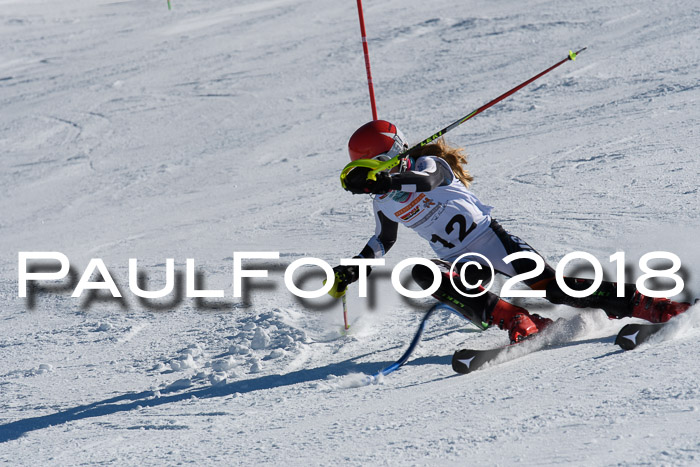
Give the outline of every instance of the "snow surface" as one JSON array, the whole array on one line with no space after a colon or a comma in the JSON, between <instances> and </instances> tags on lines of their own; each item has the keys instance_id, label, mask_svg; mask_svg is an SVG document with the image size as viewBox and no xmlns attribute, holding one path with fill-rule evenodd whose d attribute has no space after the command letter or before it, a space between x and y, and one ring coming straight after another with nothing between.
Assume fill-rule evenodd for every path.
<instances>
[{"instance_id":1,"label":"snow surface","mask_svg":"<svg viewBox=\"0 0 700 467\"><path fill-rule=\"evenodd\" d=\"M526 306L549 317L582 315L583 330L574 341L465 376L455 376L448 363L454 349L504 344L507 335L495 328L482 333L446 311L430 320L423 340L408 365L367 387L361 381L401 356L431 300L402 300L388 282L391 267L406 257L432 257L429 246L405 229L373 282L372 298L359 299L355 287L348 300L352 331L343 336L341 305L326 299L298 300L284 287L283 270L295 259L316 256L332 264L357 253L374 230L369 200L343 192L337 178L347 159L345 144L353 130L371 118L355 3L314 0L216 2L173 0L170 12L165 1L0 0L0 363L0 461L12 464L256 464L700 465L700 362L697 357L698 307L683 318L692 324L628 353L613 344L615 333L629 320L609 321L600 310L579 311L525 299ZM450 133L447 141L467 147L477 195L495 207L495 218L555 262L578 249L594 254L611 274L610 254L626 251L631 281L640 273L634 264L642 254L657 250L673 251L683 260L687 299L699 295L700 254L698 228L700 7L694 1L471 1L366 0L364 6L380 117L396 122L415 143L585 45L588 51ZM125 298L106 299L105 292L72 299L69 280L27 299L18 298L17 261L19 251L59 251L69 256L76 281L92 257L104 260ZM178 292L161 300L141 301L128 288L128 258L137 258L151 290L163 286L165 259L176 259ZM270 277L247 280L244 298L232 297L233 251L280 251L280 260L248 260L245 267L267 267ZM185 259L194 258L201 288L224 290L224 298L184 299ZM299 271L295 277L310 290L321 278Z\"/></svg>"}]
</instances>

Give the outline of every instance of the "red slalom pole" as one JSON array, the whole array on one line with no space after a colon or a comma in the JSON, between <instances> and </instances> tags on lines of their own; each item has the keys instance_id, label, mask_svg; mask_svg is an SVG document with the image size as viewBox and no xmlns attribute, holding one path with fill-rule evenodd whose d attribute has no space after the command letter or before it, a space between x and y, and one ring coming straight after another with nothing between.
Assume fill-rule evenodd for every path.
<instances>
[{"instance_id":1,"label":"red slalom pole","mask_svg":"<svg viewBox=\"0 0 700 467\"><path fill-rule=\"evenodd\" d=\"M372 79L368 47L361 0L357 0L357 4L358 10L362 41L367 77L373 120L378 120L375 98Z\"/></svg>"}]
</instances>

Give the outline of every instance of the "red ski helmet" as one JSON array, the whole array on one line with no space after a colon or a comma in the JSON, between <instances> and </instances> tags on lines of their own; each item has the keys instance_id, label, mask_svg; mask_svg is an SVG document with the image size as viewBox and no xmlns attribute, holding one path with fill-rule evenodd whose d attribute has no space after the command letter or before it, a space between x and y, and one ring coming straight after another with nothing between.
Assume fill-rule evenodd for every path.
<instances>
[{"instance_id":1,"label":"red ski helmet","mask_svg":"<svg viewBox=\"0 0 700 467\"><path fill-rule=\"evenodd\" d=\"M383 120L376 120L365 124L355 131L349 140L348 147L350 158L353 161L360 159L378 158L379 155L384 160L388 160L392 158L408 147L405 138L399 129L391 123Z\"/></svg>"}]
</instances>

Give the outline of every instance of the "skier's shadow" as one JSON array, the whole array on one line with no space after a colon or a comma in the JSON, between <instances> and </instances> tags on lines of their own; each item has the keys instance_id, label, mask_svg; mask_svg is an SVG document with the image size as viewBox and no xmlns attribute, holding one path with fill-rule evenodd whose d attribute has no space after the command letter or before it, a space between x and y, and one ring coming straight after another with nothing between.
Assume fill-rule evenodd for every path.
<instances>
[{"instance_id":1,"label":"skier's shadow","mask_svg":"<svg viewBox=\"0 0 700 467\"><path fill-rule=\"evenodd\" d=\"M360 355L344 361L312 369L304 369L281 375L269 375L254 379L243 380L216 386L210 386L202 388L195 388L182 392L177 389L160 391L160 397L156 397L153 391L125 394L89 404L63 410L52 414L22 419L0 425L0 443L17 439L30 432L74 421L109 415L117 413L180 402L194 397L201 399L222 397L287 386L326 379L329 374L345 375L351 373L361 373L372 374L390 365L394 361L357 363L354 361L367 355ZM432 356L413 359L407 365L449 364L449 356Z\"/></svg>"}]
</instances>

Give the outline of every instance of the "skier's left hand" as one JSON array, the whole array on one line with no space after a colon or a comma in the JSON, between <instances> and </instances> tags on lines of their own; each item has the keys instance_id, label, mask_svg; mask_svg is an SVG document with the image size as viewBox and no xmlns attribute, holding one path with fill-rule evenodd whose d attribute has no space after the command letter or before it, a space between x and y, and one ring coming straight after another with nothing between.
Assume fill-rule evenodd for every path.
<instances>
[{"instance_id":1,"label":"skier's left hand","mask_svg":"<svg viewBox=\"0 0 700 467\"><path fill-rule=\"evenodd\" d=\"M358 167L351 170L345 181L347 190L355 194L383 194L391 191L391 176L386 172L378 172L376 175L376 180L371 180L366 177L370 170L371 169L363 167Z\"/></svg>"}]
</instances>

